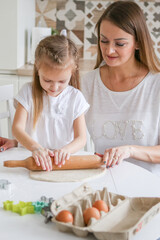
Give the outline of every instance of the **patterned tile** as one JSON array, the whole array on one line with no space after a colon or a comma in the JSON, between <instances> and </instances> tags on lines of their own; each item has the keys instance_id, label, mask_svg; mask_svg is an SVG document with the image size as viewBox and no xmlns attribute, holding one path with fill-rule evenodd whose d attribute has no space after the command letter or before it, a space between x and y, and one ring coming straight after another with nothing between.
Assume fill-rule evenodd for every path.
<instances>
[{"instance_id":1,"label":"patterned tile","mask_svg":"<svg viewBox=\"0 0 160 240\"><path fill-rule=\"evenodd\" d=\"M68 34L71 39L75 42L79 50L80 56L82 59L83 55L84 35L84 20L85 12L84 14L85 3L84 1L70 0L66 1L57 2L57 29L60 30L64 28L65 28L68 30Z\"/></svg>"},{"instance_id":2,"label":"patterned tile","mask_svg":"<svg viewBox=\"0 0 160 240\"><path fill-rule=\"evenodd\" d=\"M99 18L110 3L114 1L86 1L85 6L85 16L84 35L84 58L87 59L94 59L96 58L97 48L97 37L95 29L95 26Z\"/></svg>"},{"instance_id":3,"label":"patterned tile","mask_svg":"<svg viewBox=\"0 0 160 240\"><path fill-rule=\"evenodd\" d=\"M146 22L150 33L152 38L155 51L155 52L159 59L160 59L160 0L159 2L157 1L146 1L144 2L141 1L137 2L141 8L142 8L144 13L146 17Z\"/></svg>"},{"instance_id":4,"label":"patterned tile","mask_svg":"<svg viewBox=\"0 0 160 240\"><path fill-rule=\"evenodd\" d=\"M69 35L68 33L70 39L75 42L77 47L79 51L79 57L81 58L85 57L83 56L84 46L84 42L83 44L84 36L84 31L78 30L72 30L74 31L69 31Z\"/></svg>"},{"instance_id":5,"label":"patterned tile","mask_svg":"<svg viewBox=\"0 0 160 240\"><path fill-rule=\"evenodd\" d=\"M36 0L36 18L35 23L36 21L36 26L49 27L57 28L56 27L56 8L57 4L56 1L52 0Z\"/></svg>"},{"instance_id":6,"label":"patterned tile","mask_svg":"<svg viewBox=\"0 0 160 240\"><path fill-rule=\"evenodd\" d=\"M36 17L35 21L37 27L38 23L43 27L52 27L60 30L64 28L68 29L68 34L71 39L76 43L80 52L80 57L87 59L95 59L97 50L97 38L95 28L96 23L99 18L108 5L116 0L108 1L110 0L103 0L99 1L95 0L57 0L36 0ZM135 0L136 4L137 2L143 10L146 17L147 24L152 38L156 54L160 59L160 0Z\"/></svg>"},{"instance_id":7,"label":"patterned tile","mask_svg":"<svg viewBox=\"0 0 160 240\"><path fill-rule=\"evenodd\" d=\"M64 26L69 30L83 30L84 22L84 1L81 1L79 2L75 0L69 0L65 3L66 2L60 2L62 3L57 2L57 19L60 23L62 21ZM57 28L59 28L58 22L57 24Z\"/></svg>"}]
</instances>

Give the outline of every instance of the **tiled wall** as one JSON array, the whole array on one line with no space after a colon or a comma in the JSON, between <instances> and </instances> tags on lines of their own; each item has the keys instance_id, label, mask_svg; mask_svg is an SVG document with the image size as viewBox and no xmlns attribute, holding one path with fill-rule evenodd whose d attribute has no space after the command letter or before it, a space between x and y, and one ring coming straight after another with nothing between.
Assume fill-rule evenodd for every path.
<instances>
[{"instance_id":1,"label":"tiled wall","mask_svg":"<svg viewBox=\"0 0 160 240\"><path fill-rule=\"evenodd\" d=\"M44 27L52 27L59 30L65 28L68 30L69 36L77 45L80 51L80 56L86 59L95 59L96 55L96 44L97 40L94 28L97 21L100 16L108 5L114 1L103 0L99 1L91 0L92 1L78 0L57 0L59 1L51 0L36 0L36 27L39 24ZM140 6L143 10L145 14L148 27L150 31L156 53L160 60L160 0L155 1L153 0L135 0Z\"/></svg>"}]
</instances>

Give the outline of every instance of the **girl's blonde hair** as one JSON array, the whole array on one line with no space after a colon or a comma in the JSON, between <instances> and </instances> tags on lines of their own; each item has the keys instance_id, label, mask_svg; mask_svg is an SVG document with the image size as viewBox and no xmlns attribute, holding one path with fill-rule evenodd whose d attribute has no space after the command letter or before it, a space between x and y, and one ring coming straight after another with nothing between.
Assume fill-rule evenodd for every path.
<instances>
[{"instance_id":1,"label":"girl's blonde hair","mask_svg":"<svg viewBox=\"0 0 160 240\"><path fill-rule=\"evenodd\" d=\"M73 67L72 75L69 84L70 85L74 87L79 89L79 77L78 56L78 51L75 45L71 40L64 36L54 35L56 36L51 36L44 38L46 39L41 40L36 49L35 54L35 61L33 73L32 89L33 103L34 107L33 114L33 126L35 127L37 121L42 111L43 107L43 97L44 91L40 84L40 81L38 71L42 64L45 64L52 68L52 67L61 69L65 69L66 68L71 64Z\"/></svg>"},{"instance_id":2,"label":"girl's blonde hair","mask_svg":"<svg viewBox=\"0 0 160 240\"><path fill-rule=\"evenodd\" d=\"M152 40L147 27L145 17L140 7L135 2L129 1L116 1L107 8L102 15L98 21L96 25L98 40L98 50L97 61L95 67L95 68L99 67L99 66L103 59L102 54L100 48L100 27L103 20L107 20L111 22L120 28L124 31L134 36L138 46L138 48L135 52L135 58L140 62L145 65L148 69L149 70L153 72L160 72L160 64L158 59L154 51L153 44Z\"/></svg>"}]
</instances>

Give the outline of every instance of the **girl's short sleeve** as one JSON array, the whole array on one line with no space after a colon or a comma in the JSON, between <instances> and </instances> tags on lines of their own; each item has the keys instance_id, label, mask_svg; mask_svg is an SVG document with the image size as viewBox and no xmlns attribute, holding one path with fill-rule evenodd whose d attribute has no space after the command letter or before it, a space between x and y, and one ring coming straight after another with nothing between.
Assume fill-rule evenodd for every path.
<instances>
[{"instance_id":1,"label":"girl's short sleeve","mask_svg":"<svg viewBox=\"0 0 160 240\"><path fill-rule=\"evenodd\" d=\"M88 110L90 106L84 97L82 93L83 92L78 91L77 94L76 98L75 99L75 107L74 116L74 120L84 113L85 114Z\"/></svg>"},{"instance_id":2,"label":"girl's short sleeve","mask_svg":"<svg viewBox=\"0 0 160 240\"><path fill-rule=\"evenodd\" d=\"M19 102L26 110L28 112L31 106L32 102L32 88L31 83L27 83L25 84L24 84L16 96L15 95L14 102L14 106L16 109Z\"/></svg>"}]
</instances>

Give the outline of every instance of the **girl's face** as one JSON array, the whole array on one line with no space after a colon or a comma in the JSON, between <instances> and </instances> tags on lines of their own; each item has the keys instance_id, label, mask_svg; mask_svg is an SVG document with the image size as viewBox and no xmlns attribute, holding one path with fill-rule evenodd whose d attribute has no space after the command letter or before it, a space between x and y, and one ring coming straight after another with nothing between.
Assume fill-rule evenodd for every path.
<instances>
[{"instance_id":1,"label":"girl's face","mask_svg":"<svg viewBox=\"0 0 160 240\"><path fill-rule=\"evenodd\" d=\"M121 66L122 64L126 63L135 58L135 50L137 46L137 45L134 38L131 34L129 34L118 27L111 22L107 20L103 20L100 27L100 47L103 58L107 65L111 67Z\"/></svg>"},{"instance_id":2,"label":"girl's face","mask_svg":"<svg viewBox=\"0 0 160 240\"><path fill-rule=\"evenodd\" d=\"M65 69L54 68L49 66L46 64L42 64L38 72L39 74L40 84L43 89L47 92L47 94L53 97L55 97L59 95L68 85L72 75L73 66L71 64Z\"/></svg>"}]
</instances>

